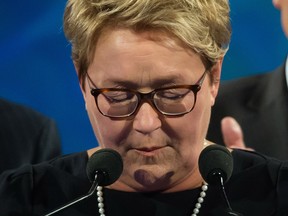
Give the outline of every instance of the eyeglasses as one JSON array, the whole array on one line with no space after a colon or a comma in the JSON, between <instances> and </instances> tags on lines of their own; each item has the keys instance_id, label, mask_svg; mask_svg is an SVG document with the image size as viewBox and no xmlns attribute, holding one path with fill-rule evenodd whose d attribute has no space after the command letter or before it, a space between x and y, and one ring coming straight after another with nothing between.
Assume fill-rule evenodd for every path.
<instances>
[{"instance_id":1,"label":"eyeglasses","mask_svg":"<svg viewBox=\"0 0 288 216\"><path fill-rule=\"evenodd\" d=\"M100 113L105 116L115 118L123 118L131 116L135 113L143 102L144 101L148 102L148 103L162 114L168 116L178 116L183 115L192 111L196 104L197 94L200 90L206 74L207 70L206 69L196 84L192 85L178 85L170 87L165 87L156 89L148 93L143 93L130 89L108 88L95 88L96 86L91 79L87 72L87 76L90 82L93 84L94 88L91 88L90 83L88 82L91 92L95 99L96 105Z\"/></svg>"}]
</instances>

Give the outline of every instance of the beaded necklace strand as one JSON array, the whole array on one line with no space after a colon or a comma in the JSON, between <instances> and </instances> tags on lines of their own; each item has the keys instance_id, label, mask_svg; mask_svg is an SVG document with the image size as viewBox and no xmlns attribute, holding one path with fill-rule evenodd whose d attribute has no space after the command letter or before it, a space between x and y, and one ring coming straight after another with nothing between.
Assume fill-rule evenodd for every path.
<instances>
[{"instance_id":1,"label":"beaded necklace strand","mask_svg":"<svg viewBox=\"0 0 288 216\"><path fill-rule=\"evenodd\" d=\"M205 195L206 197L206 192L208 189L208 184L205 182L204 182L201 188L201 191L198 198L192 213L191 216L197 216L198 213L199 215L200 209L204 201ZM97 194L98 208L100 216L105 216L104 203L103 192L103 188L102 186L98 186L97 189Z\"/></svg>"}]
</instances>

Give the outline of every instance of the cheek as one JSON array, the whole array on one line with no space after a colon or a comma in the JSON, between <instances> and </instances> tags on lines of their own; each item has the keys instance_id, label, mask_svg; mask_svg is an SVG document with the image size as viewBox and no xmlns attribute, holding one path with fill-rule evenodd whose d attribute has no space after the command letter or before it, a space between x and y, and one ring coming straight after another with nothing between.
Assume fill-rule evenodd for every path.
<instances>
[{"instance_id":1,"label":"cheek","mask_svg":"<svg viewBox=\"0 0 288 216\"><path fill-rule=\"evenodd\" d=\"M169 125L174 129L173 134L177 137L182 140L186 143L191 146L196 146L203 143L205 137L209 122L211 109L210 100L206 99L209 98L210 94L203 91L198 94L196 103L194 109L189 113L183 116L178 118L172 119ZM171 132L169 130L168 134Z\"/></svg>"},{"instance_id":2,"label":"cheek","mask_svg":"<svg viewBox=\"0 0 288 216\"><path fill-rule=\"evenodd\" d=\"M100 128L101 123L99 123L99 119L100 119L97 115L96 109L97 109L96 105L94 105L92 100L86 100L85 106L86 106L87 113L92 127L94 134L95 135L100 146L102 146L102 140L103 140L101 136L100 137L101 131L101 126Z\"/></svg>"},{"instance_id":3,"label":"cheek","mask_svg":"<svg viewBox=\"0 0 288 216\"><path fill-rule=\"evenodd\" d=\"M98 110L96 106L95 101L92 101L92 103L87 101L87 109L89 118L95 135L98 141L100 147L111 148L116 149L121 145L128 135L129 129L129 122L122 120L113 120L109 118L102 115Z\"/></svg>"},{"instance_id":4,"label":"cheek","mask_svg":"<svg viewBox=\"0 0 288 216\"><path fill-rule=\"evenodd\" d=\"M183 163L184 163L188 166L195 166L195 161L200 153L203 147L205 138L207 131L209 119L209 114L203 106L203 103L199 103L195 105L194 110L190 113L178 118L167 120L167 124L169 124L171 130L165 131L171 139L175 139L174 143L174 147L179 154Z\"/></svg>"},{"instance_id":5,"label":"cheek","mask_svg":"<svg viewBox=\"0 0 288 216\"><path fill-rule=\"evenodd\" d=\"M215 101L215 97L214 93L211 92L211 88L207 82L204 86L203 84L203 89L200 90L195 107L195 110L191 111L193 112L196 126L199 131L200 139L204 140L204 139L206 135L210 119L211 112L211 108L213 105Z\"/></svg>"},{"instance_id":6,"label":"cheek","mask_svg":"<svg viewBox=\"0 0 288 216\"><path fill-rule=\"evenodd\" d=\"M182 134L191 134L191 137L200 135L202 138L203 134L202 130L204 129L204 131L205 131L210 119L211 107L215 101L215 97L214 93L211 89L210 83L206 82L204 82L202 87L200 91L198 92L195 106L193 110L189 113L179 118L172 119L173 122L170 124L178 128L177 133Z\"/></svg>"}]
</instances>

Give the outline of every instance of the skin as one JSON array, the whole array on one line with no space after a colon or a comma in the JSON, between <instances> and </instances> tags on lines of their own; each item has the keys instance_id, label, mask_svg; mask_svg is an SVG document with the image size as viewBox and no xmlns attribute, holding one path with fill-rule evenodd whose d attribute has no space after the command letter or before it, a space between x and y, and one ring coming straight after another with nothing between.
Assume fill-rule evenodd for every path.
<instances>
[{"instance_id":1,"label":"skin","mask_svg":"<svg viewBox=\"0 0 288 216\"><path fill-rule=\"evenodd\" d=\"M85 100L88 113L94 132L98 140L100 148L113 148L121 154L124 164L124 170L120 178L109 188L125 191L152 191L173 192L198 187L202 184L203 180L198 171L198 157L204 146L211 111L220 83L212 82L207 75L201 89L198 93L196 105L193 111L180 117L167 117L159 113L147 102L143 102L138 111L133 117L118 120L106 117L100 114L96 106L94 98L90 93L87 78L85 82L85 87L82 91ZM89 75L98 88L107 88L111 87L135 89L141 92L148 92L160 87L184 84L195 84L204 72L205 68L199 56L182 45L175 39L166 35L155 32L134 33L128 29L114 29L103 32L97 43L92 63L88 69ZM222 63L220 59L211 70L212 75L219 81ZM150 39L156 35L161 42ZM91 155L96 149L87 152Z\"/></svg>"}]
</instances>

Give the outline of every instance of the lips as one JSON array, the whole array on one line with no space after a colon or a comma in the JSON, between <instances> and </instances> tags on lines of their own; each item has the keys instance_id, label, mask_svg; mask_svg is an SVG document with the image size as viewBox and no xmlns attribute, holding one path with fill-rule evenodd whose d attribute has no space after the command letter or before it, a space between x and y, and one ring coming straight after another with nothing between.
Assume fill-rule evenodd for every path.
<instances>
[{"instance_id":1,"label":"lips","mask_svg":"<svg viewBox=\"0 0 288 216\"><path fill-rule=\"evenodd\" d=\"M140 151L144 151L149 152L157 150L162 148L164 147L145 147L143 148L137 148L136 150Z\"/></svg>"},{"instance_id":2,"label":"lips","mask_svg":"<svg viewBox=\"0 0 288 216\"><path fill-rule=\"evenodd\" d=\"M145 156L152 156L160 152L164 147L146 147L142 148L139 148L133 149L138 153Z\"/></svg>"}]
</instances>

